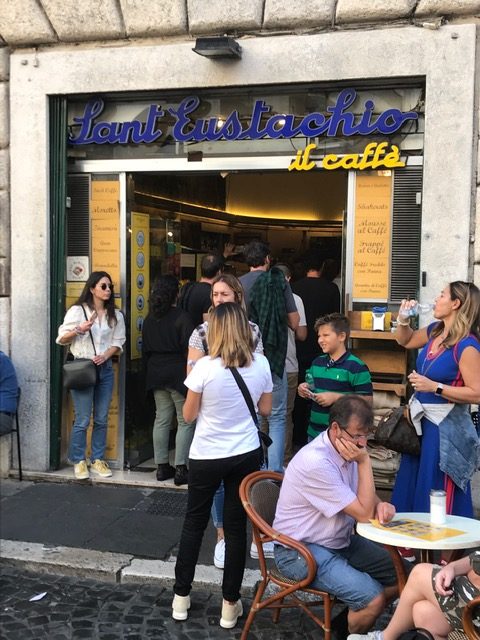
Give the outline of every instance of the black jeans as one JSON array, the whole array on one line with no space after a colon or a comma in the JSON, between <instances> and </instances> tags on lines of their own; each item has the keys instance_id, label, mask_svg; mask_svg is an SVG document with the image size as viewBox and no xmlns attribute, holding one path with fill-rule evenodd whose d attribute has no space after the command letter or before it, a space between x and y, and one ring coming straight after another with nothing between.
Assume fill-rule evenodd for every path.
<instances>
[{"instance_id":1,"label":"black jeans","mask_svg":"<svg viewBox=\"0 0 480 640\"><path fill-rule=\"evenodd\" d=\"M185 596L190 593L202 540L209 518L214 495L223 479L225 490L225 495L223 519L226 546L222 588L224 599L232 602L239 600L245 565L246 545L246 514L239 496L239 487L244 477L260 468L260 449L243 454L226 458L210 460L201 460L189 459L188 498L187 511L183 526L175 572L176 581L173 589L177 595Z\"/></svg>"}]
</instances>

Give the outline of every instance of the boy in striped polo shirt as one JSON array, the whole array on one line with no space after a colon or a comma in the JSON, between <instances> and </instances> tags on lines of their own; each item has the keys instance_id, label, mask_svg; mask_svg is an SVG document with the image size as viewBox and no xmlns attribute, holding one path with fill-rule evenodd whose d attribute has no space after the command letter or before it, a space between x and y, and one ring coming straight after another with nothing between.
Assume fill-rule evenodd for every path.
<instances>
[{"instance_id":1,"label":"boy in striped polo shirt","mask_svg":"<svg viewBox=\"0 0 480 640\"><path fill-rule=\"evenodd\" d=\"M361 395L371 403L373 390L370 373L366 364L345 348L350 332L349 320L344 314L332 313L317 319L314 328L318 337L318 343L324 353L315 359L306 374L307 381L310 373L315 388L310 390L307 382L301 383L298 388L298 392L301 397L312 399L311 415L307 432L310 441L327 428L329 421L329 413L331 405L344 394L356 394Z\"/></svg>"}]
</instances>

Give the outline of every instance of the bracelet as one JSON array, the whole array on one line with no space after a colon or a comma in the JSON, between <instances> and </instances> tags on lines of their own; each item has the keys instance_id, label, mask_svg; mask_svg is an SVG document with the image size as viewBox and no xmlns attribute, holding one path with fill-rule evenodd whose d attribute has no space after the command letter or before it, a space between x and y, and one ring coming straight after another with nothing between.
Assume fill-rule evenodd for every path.
<instances>
[{"instance_id":1,"label":"bracelet","mask_svg":"<svg viewBox=\"0 0 480 640\"><path fill-rule=\"evenodd\" d=\"M406 326L410 327L410 323L409 319L407 322L401 322L401 321L397 319L397 325L404 326Z\"/></svg>"},{"instance_id":2,"label":"bracelet","mask_svg":"<svg viewBox=\"0 0 480 640\"><path fill-rule=\"evenodd\" d=\"M193 368L195 366L196 362L196 360L195 360L189 359L191 360L187 360L187 365Z\"/></svg>"},{"instance_id":3,"label":"bracelet","mask_svg":"<svg viewBox=\"0 0 480 640\"><path fill-rule=\"evenodd\" d=\"M85 332L81 331L79 325L77 325L74 329L74 331L77 336L81 336L85 335Z\"/></svg>"}]
</instances>

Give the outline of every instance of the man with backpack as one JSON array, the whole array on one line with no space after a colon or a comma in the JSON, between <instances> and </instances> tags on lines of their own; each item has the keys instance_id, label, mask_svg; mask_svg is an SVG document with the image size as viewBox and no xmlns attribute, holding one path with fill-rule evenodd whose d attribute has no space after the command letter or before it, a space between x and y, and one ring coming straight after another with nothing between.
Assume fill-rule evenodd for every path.
<instances>
[{"instance_id":1,"label":"man with backpack","mask_svg":"<svg viewBox=\"0 0 480 640\"><path fill-rule=\"evenodd\" d=\"M273 405L271 414L268 420L269 434L273 442L268 450L268 470L283 472L287 399L287 378L285 366L288 338L288 327L295 331L298 327L300 318L291 289L282 272L271 265L269 246L260 241L253 241L244 247L243 255L250 271L239 278L245 293L249 319L260 327L264 348L264 353L269 362L273 383Z\"/></svg>"}]
</instances>

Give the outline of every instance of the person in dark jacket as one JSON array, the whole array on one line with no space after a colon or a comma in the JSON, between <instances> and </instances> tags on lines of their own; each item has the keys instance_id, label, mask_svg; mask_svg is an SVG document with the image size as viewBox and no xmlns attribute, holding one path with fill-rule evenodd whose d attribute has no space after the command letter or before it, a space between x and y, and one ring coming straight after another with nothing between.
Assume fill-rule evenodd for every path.
<instances>
[{"instance_id":1,"label":"person in dark jacket","mask_svg":"<svg viewBox=\"0 0 480 640\"><path fill-rule=\"evenodd\" d=\"M151 292L149 313L144 322L142 332L142 350L146 379L147 390L153 390L156 408L156 414L153 430L154 459L157 465L157 480L162 481L174 477L175 485L187 484L188 480L187 460L194 430L194 423L184 422L182 411L187 389L183 383L186 373L188 342L194 326L189 314L175 306L178 295L178 281L172 276L166 275L158 278ZM169 434L174 412L178 423L175 452L175 469L169 463Z\"/></svg>"},{"instance_id":2,"label":"person in dark jacket","mask_svg":"<svg viewBox=\"0 0 480 640\"><path fill-rule=\"evenodd\" d=\"M14 427L14 417L17 409L18 389L18 384L14 366L10 358L2 351L0 351L0 435L9 434Z\"/></svg>"},{"instance_id":3,"label":"person in dark jacket","mask_svg":"<svg viewBox=\"0 0 480 640\"><path fill-rule=\"evenodd\" d=\"M340 311L340 293L338 287L325 276L322 270L323 258L317 250L313 249L304 255L304 264L306 271L306 276L296 281L292 286L292 291L301 298L304 304L307 327L307 337L304 342L296 341L299 370L298 381L302 384L305 380L305 373L315 359L322 354L318 341L317 333L314 328L316 320L320 317ZM307 434L310 412L310 401L297 395L294 406L293 415L294 428L293 441L298 447L306 444L308 438Z\"/></svg>"}]
</instances>

